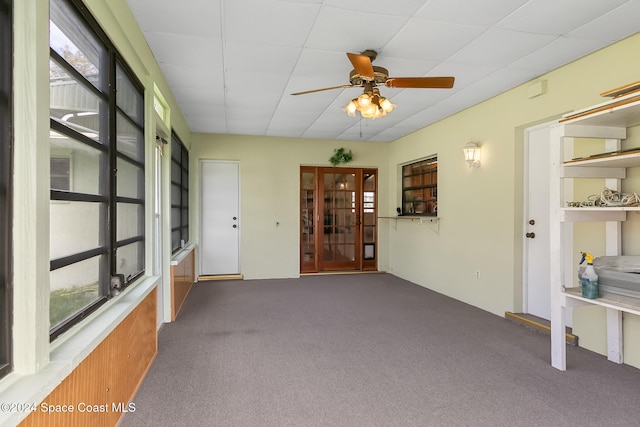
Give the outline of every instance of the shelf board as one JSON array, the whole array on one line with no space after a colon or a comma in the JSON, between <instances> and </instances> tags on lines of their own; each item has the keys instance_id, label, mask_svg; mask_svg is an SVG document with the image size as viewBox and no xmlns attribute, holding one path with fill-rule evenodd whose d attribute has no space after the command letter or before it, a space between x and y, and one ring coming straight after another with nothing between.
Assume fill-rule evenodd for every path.
<instances>
[{"instance_id":1,"label":"shelf board","mask_svg":"<svg viewBox=\"0 0 640 427\"><path fill-rule=\"evenodd\" d=\"M567 288L561 293L568 298L585 303L606 307L633 314L640 315L640 299L613 294L608 293L601 297L596 299L589 299L582 297L580 288L576 287L572 288Z\"/></svg>"},{"instance_id":2,"label":"shelf board","mask_svg":"<svg viewBox=\"0 0 640 427\"><path fill-rule=\"evenodd\" d=\"M605 154L595 157L572 160L563 163L564 168L583 167L592 167L623 168L640 166L640 148L636 151L625 153L615 153Z\"/></svg>"},{"instance_id":3,"label":"shelf board","mask_svg":"<svg viewBox=\"0 0 640 427\"><path fill-rule=\"evenodd\" d=\"M628 207L620 206L622 207L585 207L565 208L561 209L566 212L617 212L636 211L640 211L640 206L636 206Z\"/></svg>"},{"instance_id":4,"label":"shelf board","mask_svg":"<svg viewBox=\"0 0 640 427\"><path fill-rule=\"evenodd\" d=\"M640 124L640 96L635 92L582 110L566 115L559 121L566 124L573 123L577 123L594 126L612 126L631 127Z\"/></svg>"},{"instance_id":5,"label":"shelf board","mask_svg":"<svg viewBox=\"0 0 640 427\"><path fill-rule=\"evenodd\" d=\"M626 212L640 212L640 207L580 207L578 208L561 208L562 218L563 221L571 222L588 221L626 221Z\"/></svg>"},{"instance_id":6,"label":"shelf board","mask_svg":"<svg viewBox=\"0 0 640 427\"><path fill-rule=\"evenodd\" d=\"M439 217L435 216L427 216L429 215L421 216L397 215L399 216L379 216L378 219L390 219L411 220L416 220L432 222L439 220Z\"/></svg>"}]
</instances>

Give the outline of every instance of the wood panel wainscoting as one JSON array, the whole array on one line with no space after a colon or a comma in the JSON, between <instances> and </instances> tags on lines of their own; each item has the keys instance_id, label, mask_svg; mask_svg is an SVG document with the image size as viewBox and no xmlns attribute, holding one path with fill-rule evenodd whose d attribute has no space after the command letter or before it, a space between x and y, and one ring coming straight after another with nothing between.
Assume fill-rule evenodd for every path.
<instances>
[{"instance_id":1,"label":"wood panel wainscoting","mask_svg":"<svg viewBox=\"0 0 640 427\"><path fill-rule=\"evenodd\" d=\"M25 427L34 426L63 426L67 427L82 426L116 426L124 412L135 410L134 396L157 354L157 337L156 326L157 304L157 289L154 289L69 375L38 405L38 410L31 413L19 426ZM54 408L62 411L66 407L74 412L54 412ZM42 408L52 408L51 412L45 413Z\"/></svg>"},{"instance_id":2,"label":"wood panel wainscoting","mask_svg":"<svg viewBox=\"0 0 640 427\"><path fill-rule=\"evenodd\" d=\"M195 280L195 250L191 249L187 254L171 262L171 321L175 321L179 311L183 304Z\"/></svg>"}]
</instances>

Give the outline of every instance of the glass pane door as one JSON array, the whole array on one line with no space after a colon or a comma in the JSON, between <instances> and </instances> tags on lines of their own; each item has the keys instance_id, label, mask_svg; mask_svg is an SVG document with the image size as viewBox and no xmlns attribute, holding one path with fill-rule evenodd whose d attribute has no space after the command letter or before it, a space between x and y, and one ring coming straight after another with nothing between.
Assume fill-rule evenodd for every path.
<instances>
[{"instance_id":1,"label":"glass pane door","mask_svg":"<svg viewBox=\"0 0 640 427\"><path fill-rule=\"evenodd\" d=\"M300 172L300 273L351 270L377 270L377 169L372 169L301 166Z\"/></svg>"},{"instance_id":2,"label":"glass pane door","mask_svg":"<svg viewBox=\"0 0 640 427\"><path fill-rule=\"evenodd\" d=\"M321 266L322 270L333 269L337 270L348 269L359 269L360 239L359 227L360 223L360 212L358 208L360 201L358 193L360 172L356 170L338 168L322 172L321 188L323 197L322 204L323 223L322 232L322 249Z\"/></svg>"},{"instance_id":3,"label":"glass pane door","mask_svg":"<svg viewBox=\"0 0 640 427\"><path fill-rule=\"evenodd\" d=\"M364 170L362 176L362 243L363 251L362 256L363 260L362 267L363 270L377 270L376 258L377 254L377 170Z\"/></svg>"},{"instance_id":4,"label":"glass pane door","mask_svg":"<svg viewBox=\"0 0 640 427\"><path fill-rule=\"evenodd\" d=\"M316 241L316 223L317 217L315 208L316 200L316 175L315 168L301 168L301 180L300 185L301 191L300 210L300 229L301 233L300 240L300 262L301 272L313 272L317 271Z\"/></svg>"}]
</instances>

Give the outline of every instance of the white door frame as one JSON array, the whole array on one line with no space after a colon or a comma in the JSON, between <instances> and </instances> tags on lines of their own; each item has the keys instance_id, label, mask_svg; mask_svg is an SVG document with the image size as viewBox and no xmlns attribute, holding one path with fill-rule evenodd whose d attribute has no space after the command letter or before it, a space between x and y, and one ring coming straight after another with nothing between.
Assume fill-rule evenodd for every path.
<instances>
[{"instance_id":1,"label":"white door frame","mask_svg":"<svg viewBox=\"0 0 640 427\"><path fill-rule=\"evenodd\" d=\"M524 234L533 229L528 222L531 218L529 200L529 193L530 161L529 154L530 134L541 129L550 129L558 123L555 120L525 128L524 133L523 188L523 242L522 297L522 308L524 313L530 313L529 288L529 268L536 268L536 265L529 266L529 250L528 239ZM537 261L536 264L549 266L549 256ZM570 309L567 313L567 326L571 326L572 322L572 313ZM545 233L549 234L549 229L544 230L539 228L540 224L537 224L538 228L535 232L536 234ZM550 273L544 285L550 289L551 278ZM551 162L550 152L547 161L549 166ZM551 305L551 295L549 295L549 312ZM550 212L546 212L548 216L547 220L550 220Z\"/></svg>"},{"instance_id":2,"label":"white door frame","mask_svg":"<svg viewBox=\"0 0 640 427\"><path fill-rule=\"evenodd\" d=\"M241 166L239 161L220 160L210 159L200 159L199 164L200 203L199 204L199 235L200 249L198 259L198 272L199 276L206 274L203 270L204 242L205 221L203 217L204 203L204 194L203 169L202 164L207 163L232 164L236 164L238 169L238 202L238 221L240 224L241 200L240 194L241 182ZM241 225L238 229L238 233L237 274L241 274L241 238L242 228Z\"/></svg>"},{"instance_id":3,"label":"white door frame","mask_svg":"<svg viewBox=\"0 0 640 427\"><path fill-rule=\"evenodd\" d=\"M154 274L160 277L160 280L157 292L158 302L158 307L157 324L158 330L165 320L164 312L165 300L164 293L166 285L163 270L164 262L163 229L162 200L163 202L162 181L162 176L163 146L155 144L154 149L154 198L154 222L153 220L155 246L154 253Z\"/></svg>"}]
</instances>

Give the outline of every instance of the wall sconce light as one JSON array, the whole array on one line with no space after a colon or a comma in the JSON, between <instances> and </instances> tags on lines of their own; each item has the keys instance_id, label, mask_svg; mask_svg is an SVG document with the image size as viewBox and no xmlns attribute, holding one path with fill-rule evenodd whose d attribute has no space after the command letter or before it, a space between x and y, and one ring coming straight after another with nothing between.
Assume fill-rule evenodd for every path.
<instances>
[{"instance_id":1,"label":"wall sconce light","mask_svg":"<svg viewBox=\"0 0 640 427\"><path fill-rule=\"evenodd\" d=\"M475 142L469 142L463 146L464 157L466 162L468 163L470 168L476 168L480 166L480 147Z\"/></svg>"}]
</instances>

